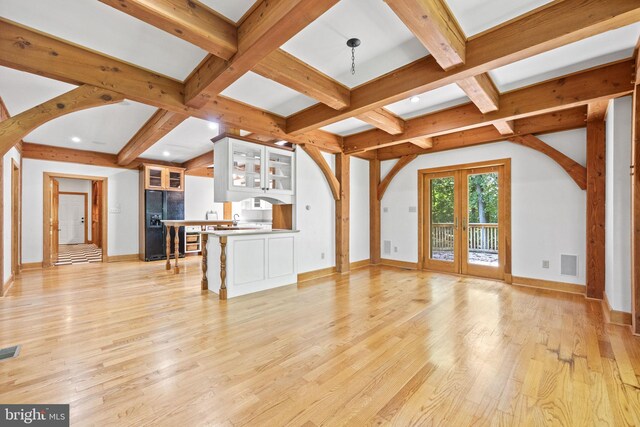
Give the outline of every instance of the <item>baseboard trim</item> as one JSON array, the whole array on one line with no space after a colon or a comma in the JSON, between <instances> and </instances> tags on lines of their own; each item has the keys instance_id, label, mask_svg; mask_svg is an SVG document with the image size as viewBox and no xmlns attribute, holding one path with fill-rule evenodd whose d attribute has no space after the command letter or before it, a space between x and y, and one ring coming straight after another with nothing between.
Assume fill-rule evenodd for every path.
<instances>
[{"instance_id":1,"label":"baseboard trim","mask_svg":"<svg viewBox=\"0 0 640 427\"><path fill-rule=\"evenodd\" d=\"M382 265L400 268L414 270L418 270L418 263L401 261L389 259L382 258L380 261L381 266Z\"/></svg>"},{"instance_id":2,"label":"baseboard trim","mask_svg":"<svg viewBox=\"0 0 640 427\"><path fill-rule=\"evenodd\" d=\"M4 297L7 293L14 283L15 282L14 278L15 279L13 274L11 274L9 278L8 278L6 282L4 282L2 289L2 296Z\"/></svg>"},{"instance_id":3,"label":"baseboard trim","mask_svg":"<svg viewBox=\"0 0 640 427\"><path fill-rule=\"evenodd\" d=\"M139 260L139 256L136 252L136 254L129 254L112 256L108 256L106 261L110 263L113 262L137 261Z\"/></svg>"},{"instance_id":4,"label":"baseboard trim","mask_svg":"<svg viewBox=\"0 0 640 427\"><path fill-rule=\"evenodd\" d=\"M21 270L25 270L42 269L43 267L43 263L41 262L34 262L32 263L23 263L21 267Z\"/></svg>"},{"instance_id":5,"label":"baseboard trim","mask_svg":"<svg viewBox=\"0 0 640 427\"><path fill-rule=\"evenodd\" d=\"M358 261L350 263L350 269L352 270L368 266L371 264L369 259L365 259L365 260Z\"/></svg>"},{"instance_id":6,"label":"baseboard trim","mask_svg":"<svg viewBox=\"0 0 640 427\"><path fill-rule=\"evenodd\" d=\"M523 277L513 276L512 281L513 285L552 290L562 292L576 294L585 295L585 286L571 283L552 281L547 280Z\"/></svg>"},{"instance_id":7,"label":"baseboard trim","mask_svg":"<svg viewBox=\"0 0 640 427\"><path fill-rule=\"evenodd\" d=\"M615 324L623 326L632 326L632 314L627 312L613 310L610 305L607 297L605 292L603 299L601 300L602 306L603 311L605 319L608 323Z\"/></svg>"},{"instance_id":8,"label":"baseboard trim","mask_svg":"<svg viewBox=\"0 0 640 427\"><path fill-rule=\"evenodd\" d=\"M322 269L314 270L307 272L301 273L297 275L297 279L298 283L311 280L322 277L328 276L337 272L335 266L334 267L330 267Z\"/></svg>"}]
</instances>

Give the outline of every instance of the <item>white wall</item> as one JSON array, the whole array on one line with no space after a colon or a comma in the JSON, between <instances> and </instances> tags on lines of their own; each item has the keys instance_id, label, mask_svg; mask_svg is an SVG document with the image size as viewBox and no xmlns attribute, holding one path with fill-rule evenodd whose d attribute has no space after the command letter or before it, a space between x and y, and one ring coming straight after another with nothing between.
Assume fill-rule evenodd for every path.
<instances>
[{"instance_id":1,"label":"white wall","mask_svg":"<svg viewBox=\"0 0 640 427\"><path fill-rule=\"evenodd\" d=\"M92 182L89 180L77 179L59 178L59 191L64 192L72 192L87 193L87 217L84 221L88 224L87 229L87 239L91 241L92 231L91 222L92 215L92 211L91 207L92 203Z\"/></svg>"},{"instance_id":2,"label":"white wall","mask_svg":"<svg viewBox=\"0 0 640 427\"><path fill-rule=\"evenodd\" d=\"M185 206L185 219L205 219L208 211L212 210L218 213L218 218L223 220L223 203L213 203L214 191L214 182L212 178L193 176L186 175L185 178L185 192L184 196Z\"/></svg>"},{"instance_id":3,"label":"white wall","mask_svg":"<svg viewBox=\"0 0 640 427\"><path fill-rule=\"evenodd\" d=\"M298 246L298 271L301 273L335 266L335 202L328 184L320 169L310 157L302 150L298 148L296 163L296 226L300 231L297 242ZM334 156L322 153L333 170L335 166Z\"/></svg>"},{"instance_id":4,"label":"white wall","mask_svg":"<svg viewBox=\"0 0 640 427\"><path fill-rule=\"evenodd\" d=\"M560 166L544 155L531 149L507 142L495 143L420 156L403 169L392 181L382 201L381 212L381 247L386 239L392 241L392 253L386 254L381 250L382 257L409 262L417 262L417 212L409 212L409 207L417 207L417 170L422 169L504 158L512 158L512 274L517 276L581 284L585 284L585 251L586 193L578 187ZM568 155L582 165L586 164L586 133L584 129L538 136L545 142ZM579 256L579 277L564 276L560 274L560 254L573 254ZM382 177L386 174L395 161L386 161L381 166ZM542 269L542 260L550 260L550 269Z\"/></svg>"},{"instance_id":5,"label":"white wall","mask_svg":"<svg viewBox=\"0 0 640 427\"><path fill-rule=\"evenodd\" d=\"M370 216L369 195L369 161L361 159L355 157L351 157L350 164L350 251L350 262L365 260L370 259L369 242L370 244L369 236L370 232L369 223Z\"/></svg>"},{"instance_id":6,"label":"white wall","mask_svg":"<svg viewBox=\"0 0 640 427\"><path fill-rule=\"evenodd\" d=\"M3 225L3 272L2 279L4 284L8 280L11 274L12 258L12 234L11 219L13 210L11 188L12 190L12 158L20 165L20 154L14 146L3 158Z\"/></svg>"},{"instance_id":7,"label":"white wall","mask_svg":"<svg viewBox=\"0 0 640 427\"><path fill-rule=\"evenodd\" d=\"M630 244L631 228L631 186L629 173L631 162L631 139L632 101L631 96L612 100L609 107L606 125L606 222L605 226L606 240L606 256L605 265L606 275L605 292L612 309L631 313L631 280L630 276L631 262L630 256L631 248Z\"/></svg>"},{"instance_id":8,"label":"white wall","mask_svg":"<svg viewBox=\"0 0 640 427\"><path fill-rule=\"evenodd\" d=\"M23 201L22 228L23 240L22 257L24 263L42 262L43 226L43 173L47 172L104 177L108 177L108 256L138 254L139 201L138 196L139 190L138 171L125 169L102 167L69 163L24 159L23 164Z\"/></svg>"}]
</instances>

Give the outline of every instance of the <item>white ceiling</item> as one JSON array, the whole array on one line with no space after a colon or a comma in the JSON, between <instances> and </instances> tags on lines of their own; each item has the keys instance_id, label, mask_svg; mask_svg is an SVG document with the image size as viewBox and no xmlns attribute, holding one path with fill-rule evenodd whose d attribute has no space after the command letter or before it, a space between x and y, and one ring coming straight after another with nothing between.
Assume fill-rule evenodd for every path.
<instances>
[{"instance_id":1,"label":"white ceiling","mask_svg":"<svg viewBox=\"0 0 640 427\"><path fill-rule=\"evenodd\" d=\"M232 21L237 23L248 10L252 7L256 0L201 0L199 1Z\"/></svg>"},{"instance_id":2,"label":"white ceiling","mask_svg":"<svg viewBox=\"0 0 640 427\"><path fill-rule=\"evenodd\" d=\"M459 86L455 84L451 84L419 95L419 102L414 103L407 99L385 106L389 110L402 118L407 119L464 103L471 102Z\"/></svg>"},{"instance_id":3,"label":"white ceiling","mask_svg":"<svg viewBox=\"0 0 640 427\"><path fill-rule=\"evenodd\" d=\"M446 2L459 24L465 34L468 38L544 5L551 2L553 0L446 0Z\"/></svg>"},{"instance_id":4,"label":"white ceiling","mask_svg":"<svg viewBox=\"0 0 640 427\"><path fill-rule=\"evenodd\" d=\"M358 119L354 118L350 118L325 126L320 129L343 136L349 135L355 133L361 132L367 130L372 129L374 127Z\"/></svg>"},{"instance_id":5,"label":"white ceiling","mask_svg":"<svg viewBox=\"0 0 640 427\"><path fill-rule=\"evenodd\" d=\"M183 81L206 55L205 51L193 45L95 0L0 0L0 16L46 33L148 69Z\"/></svg>"},{"instance_id":6,"label":"white ceiling","mask_svg":"<svg viewBox=\"0 0 640 427\"><path fill-rule=\"evenodd\" d=\"M489 72L498 89L502 92L508 91L554 78L619 60L631 57L635 46L640 36L640 22L635 24L597 35L508 65Z\"/></svg>"},{"instance_id":7,"label":"white ceiling","mask_svg":"<svg viewBox=\"0 0 640 427\"><path fill-rule=\"evenodd\" d=\"M429 54L428 52L383 1L342 0L283 45L282 49L349 87L354 87ZM362 43L356 50L356 74L351 76L351 49L346 46L346 40L354 37L359 38Z\"/></svg>"},{"instance_id":8,"label":"white ceiling","mask_svg":"<svg viewBox=\"0 0 640 427\"><path fill-rule=\"evenodd\" d=\"M283 116L287 116L317 103L317 101L287 87L252 72L248 72L222 92L222 95L230 97L242 102L277 114Z\"/></svg>"},{"instance_id":9,"label":"white ceiling","mask_svg":"<svg viewBox=\"0 0 640 427\"><path fill-rule=\"evenodd\" d=\"M218 135L218 125L215 123L192 117L187 119L166 135L153 146L139 157L157 160L166 160L181 163L213 149L212 138ZM166 151L170 154L167 156L163 155Z\"/></svg>"}]
</instances>

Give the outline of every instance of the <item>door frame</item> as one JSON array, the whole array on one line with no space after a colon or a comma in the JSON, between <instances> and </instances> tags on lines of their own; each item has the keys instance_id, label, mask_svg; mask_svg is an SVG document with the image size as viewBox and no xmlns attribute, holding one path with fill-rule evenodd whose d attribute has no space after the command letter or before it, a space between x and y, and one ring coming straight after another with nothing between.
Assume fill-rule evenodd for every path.
<instances>
[{"instance_id":1,"label":"door frame","mask_svg":"<svg viewBox=\"0 0 640 427\"><path fill-rule=\"evenodd\" d=\"M21 265L21 244L22 240L21 219L21 213L22 209L21 204L21 170L20 166L16 160L12 158L11 165L11 194L12 212L11 217L12 243L11 250L12 254L11 267L11 273L14 278L20 273Z\"/></svg>"},{"instance_id":2,"label":"door frame","mask_svg":"<svg viewBox=\"0 0 640 427\"><path fill-rule=\"evenodd\" d=\"M429 238L429 228L425 226L425 215L429 214L425 206L426 201L424 196L425 190L425 176L429 174L449 172L487 167L502 166L504 171L503 184L503 190L504 196L500 198L499 223L502 224L504 230L502 244L504 248L503 279L506 283L512 283L511 230L511 158L503 158L494 160L453 165L418 170L418 269L425 269L425 243Z\"/></svg>"},{"instance_id":3,"label":"door frame","mask_svg":"<svg viewBox=\"0 0 640 427\"><path fill-rule=\"evenodd\" d=\"M108 228L108 178L99 176L76 175L53 172L43 172L43 262L43 267L52 267L53 263L51 259L51 190L51 180L55 178L60 178L79 179L91 181L101 181L102 189L101 223L102 247L102 262L107 262L108 258L108 254L107 239L103 236L107 236Z\"/></svg>"},{"instance_id":4,"label":"door frame","mask_svg":"<svg viewBox=\"0 0 640 427\"><path fill-rule=\"evenodd\" d=\"M84 244L89 244L88 233L88 193L82 192L68 192L60 191L57 195L79 195L84 196ZM58 205L59 207L59 202Z\"/></svg>"}]
</instances>

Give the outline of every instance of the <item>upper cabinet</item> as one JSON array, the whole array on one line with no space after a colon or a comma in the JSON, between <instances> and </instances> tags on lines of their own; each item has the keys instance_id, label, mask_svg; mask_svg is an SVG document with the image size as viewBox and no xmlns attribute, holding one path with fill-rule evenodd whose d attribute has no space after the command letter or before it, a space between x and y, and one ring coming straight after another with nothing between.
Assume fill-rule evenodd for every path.
<instances>
[{"instance_id":1,"label":"upper cabinet","mask_svg":"<svg viewBox=\"0 0 640 427\"><path fill-rule=\"evenodd\" d=\"M248 198L257 197L267 199L274 199L283 203L291 203L293 198L295 186L295 152L262 145L233 138L225 137L214 144L214 168L215 172L214 187L214 202L240 201Z\"/></svg>"},{"instance_id":2,"label":"upper cabinet","mask_svg":"<svg viewBox=\"0 0 640 427\"><path fill-rule=\"evenodd\" d=\"M145 189L154 190L184 191L184 169L182 168L144 164L143 167Z\"/></svg>"}]
</instances>

